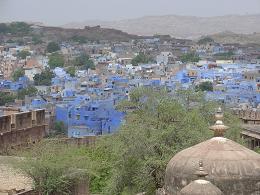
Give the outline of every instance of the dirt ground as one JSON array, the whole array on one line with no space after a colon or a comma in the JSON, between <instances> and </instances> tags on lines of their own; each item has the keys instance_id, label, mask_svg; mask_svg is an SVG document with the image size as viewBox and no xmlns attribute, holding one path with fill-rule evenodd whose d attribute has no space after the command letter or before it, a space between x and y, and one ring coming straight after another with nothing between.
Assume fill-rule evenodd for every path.
<instances>
[{"instance_id":1,"label":"dirt ground","mask_svg":"<svg viewBox=\"0 0 260 195\"><path fill-rule=\"evenodd\" d=\"M23 189L28 190L30 190L32 187L32 180L25 176L17 170L16 170L9 165L8 164L8 160L10 160L10 157L4 157L0 156L0 195L1 195L1 192L3 195L5 191L14 189L19 190Z\"/></svg>"}]
</instances>

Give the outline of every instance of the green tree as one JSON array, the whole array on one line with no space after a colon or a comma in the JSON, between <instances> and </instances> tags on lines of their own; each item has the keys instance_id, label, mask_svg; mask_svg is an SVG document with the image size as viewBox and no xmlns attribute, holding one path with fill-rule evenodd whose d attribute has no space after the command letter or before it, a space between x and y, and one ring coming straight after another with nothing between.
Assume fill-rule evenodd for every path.
<instances>
[{"instance_id":1,"label":"green tree","mask_svg":"<svg viewBox=\"0 0 260 195\"><path fill-rule=\"evenodd\" d=\"M6 34L9 30L8 26L6 26L8 25L4 23L0 23L0 34Z\"/></svg>"},{"instance_id":2,"label":"green tree","mask_svg":"<svg viewBox=\"0 0 260 195\"><path fill-rule=\"evenodd\" d=\"M143 53L139 53L136 57L133 58L131 62L133 64L131 65L137 66L139 64L145 64L151 62L151 58Z\"/></svg>"},{"instance_id":3,"label":"green tree","mask_svg":"<svg viewBox=\"0 0 260 195\"><path fill-rule=\"evenodd\" d=\"M40 44L44 43L43 42L40 36L36 34L35 33L32 37L32 41L34 45Z\"/></svg>"},{"instance_id":4,"label":"green tree","mask_svg":"<svg viewBox=\"0 0 260 195\"><path fill-rule=\"evenodd\" d=\"M112 136L106 138L106 143L102 147L109 148L111 156L106 160L108 166L112 168L106 171L110 173L102 177L106 187L99 189L106 194L121 194L129 192L132 194L139 192L145 192L148 194L154 194L156 189L163 186L166 166L170 159L179 151L203 141L213 136L212 132L209 129L209 125L215 122L212 115L217 107L214 103L205 101L199 93L182 91L181 95L170 96L165 90L154 90L150 88L140 88L133 91L130 95L130 101L124 101L117 107L127 112L126 120L118 133ZM240 129L238 120L226 111L226 116L230 116L223 121L232 128L226 136L237 141L239 140ZM190 104L188 110L183 103L183 99ZM130 113L126 111L131 107Z\"/></svg>"},{"instance_id":5,"label":"green tree","mask_svg":"<svg viewBox=\"0 0 260 195\"><path fill-rule=\"evenodd\" d=\"M75 58L74 63L74 65L79 67L84 70L93 69L95 69L95 67L94 63L90 58L89 56L85 54L81 54L80 56Z\"/></svg>"},{"instance_id":6,"label":"green tree","mask_svg":"<svg viewBox=\"0 0 260 195\"><path fill-rule=\"evenodd\" d=\"M110 173L111 167L109 163L111 160L110 150L107 145L106 137L100 139L96 147L82 147L64 143L56 139L46 139L43 141L34 145L31 149L17 154L24 157L22 161L16 161L12 163L16 168L23 172L33 180L35 190L41 194L47 194L51 195L62 194L66 195L71 194L70 189L73 183L79 179L87 177L91 179L91 192L99 192L108 184L103 178L107 178Z\"/></svg>"},{"instance_id":7,"label":"green tree","mask_svg":"<svg viewBox=\"0 0 260 195\"><path fill-rule=\"evenodd\" d=\"M54 42L49 42L47 46L47 52L52 53L60 50L60 47L58 43Z\"/></svg>"},{"instance_id":8,"label":"green tree","mask_svg":"<svg viewBox=\"0 0 260 195\"><path fill-rule=\"evenodd\" d=\"M22 59L26 59L26 57L31 55L31 53L30 52L26 50L23 50L18 53L18 57L20 57Z\"/></svg>"},{"instance_id":9,"label":"green tree","mask_svg":"<svg viewBox=\"0 0 260 195\"><path fill-rule=\"evenodd\" d=\"M13 22L9 24L1 23L0 24L0 32L1 34L5 34L9 33L15 35L28 35L31 31L32 30L30 25L24 22Z\"/></svg>"},{"instance_id":10,"label":"green tree","mask_svg":"<svg viewBox=\"0 0 260 195\"><path fill-rule=\"evenodd\" d=\"M86 37L82 36L74 35L76 36L73 36L68 40L79 43L80 44L88 43L87 42L87 41Z\"/></svg>"},{"instance_id":11,"label":"green tree","mask_svg":"<svg viewBox=\"0 0 260 195\"><path fill-rule=\"evenodd\" d=\"M200 58L197 54L193 53L186 53L188 54L183 54L180 59L183 63L192 62L197 62L201 59Z\"/></svg>"},{"instance_id":12,"label":"green tree","mask_svg":"<svg viewBox=\"0 0 260 195\"><path fill-rule=\"evenodd\" d=\"M26 35L30 33L32 29L31 29L30 25L24 22L11 22L13 23L9 24L9 29L10 33L15 34L21 34Z\"/></svg>"},{"instance_id":13,"label":"green tree","mask_svg":"<svg viewBox=\"0 0 260 195\"><path fill-rule=\"evenodd\" d=\"M196 105L205 103L204 98L204 93L201 91L197 91L195 92L191 89L187 89L189 90L177 90L174 95L175 95L176 99L178 99L178 102L181 103L186 110L190 110L193 106L193 105L198 106Z\"/></svg>"},{"instance_id":14,"label":"green tree","mask_svg":"<svg viewBox=\"0 0 260 195\"><path fill-rule=\"evenodd\" d=\"M43 85L48 86L52 85L51 84L51 80L54 76L53 72L49 69L44 70L42 73L39 74L36 74L33 79L34 79L34 84L37 86Z\"/></svg>"},{"instance_id":15,"label":"green tree","mask_svg":"<svg viewBox=\"0 0 260 195\"><path fill-rule=\"evenodd\" d=\"M89 170L81 168L86 168L90 167L87 163L89 158L83 148L77 148L76 146L68 145L63 144L57 141L46 140L36 144L32 149L19 155L25 156L24 160L14 163L15 166L21 170L27 175L32 178L35 190L40 194L56 195L57 194L64 195L68 195L72 193L71 188L75 182L81 178L85 178Z\"/></svg>"},{"instance_id":16,"label":"green tree","mask_svg":"<svg viewBox=\"0 0 260 195\"><path fill-rule=\"evenodd\" d=\"M0 91L0 106L4 106L5 104L12 103L15 101L16 97L15 95L10 94L3 92Z\"/></svg>"},{"instance_id":17,"label":"green tree","mask_svg":"<svg viewBox=\"0 0 260 195\"><path fill-rule=\"evenodd\" d=\"M199 90L202 91L213 91L213 83L209 81L204 81L206 82L203 82L199 84L196 86L196 90L199 91Z\"/></svg>"},{"instance_id":18,"label":"green tree","mask_svg":"<svg viewBox=\"0 0 260 195\"><path fill-rule=\"evenodd\" d=\"M11 39L9 39L5 42L10 43L15 43L15 41Z\"/></svg>"},{"instance_id":19,"label":"green tree","mask_svg":"<svg viewBox=\"0 0 260 195\"><path fill-rule=\"evenodd\" d=\"M54 127L55 135L67 135L66 127L65 126L63 122L55 122Z\"/></svg>"},{"instance_id":20,"label":"green tree","mask_svg":"<svg viewBox=\"0 0 260 195\"><path fill-rule=\"evenodd\" d=\"M34 96L37 95L38 90L34 86L31 86L27 87L28 88L18 90L17 94L17 98L21 100L25 100L24 99L26 95L30 96Z\"/></svg>"},{"instance_id":21,"label":"green tree","mask_svg":"<svg viewBox=\"0 0 260 195\"><path fill-rule=\"evenodd\" d=\"M214 43L214 39L213 39L210 37L203 37L205 38L201 38L198 42L199 45L202 45L210 43Z\"/></svg>"},{"instance_id":22,"label":"green tree","mask_svg":"<svg viewBox=\"0 0 260 195\"><path fill-rule=\"evenodd\" d=\"M71 77L75 77L76 69L74 66L70 66L69 68L68 66L67 73L70 74Z\"/></svg>"},{"instance_id":23,"label":"green tree","mask_svg":"<svg viewBox=\"0 0 260 195\"><path fill-rule=\"evenodd\" d=\"M12 74L12 78L14 81L18 81L19 78L24 76L25 74L24 69L22 68L17 68Z\"/></svg>"},{"instance_id":24,"label":"green tree","mask_svg":"<svg viewBox=\"0 0 260 195\"><path fill-rule=\"evenodd\" d=\"M66 180L65 174L72 168L89 169L90 185L92 193L106 194L110 195L131 194L135 194L138 192L145 192L148 194L154 194L156 189L163 186L166 166L170 159L179 151L194 145L212 137L214 133L209 130L210 124L214 124L215 120L213 116L216 106L215 102L209 102L204 99L201 92L186 91L182 90L173 95L167 93L166 89L137 88L130 93L130 100L124 101L119 104L117 108L126 112L125 122L117 133L99 138L94 147L82 148L73 148L69 146L49 143L40 147L34 148L24 162L25 168L23 168L27 174L33 178L37 190L43 194L51 194L58 191L69 193L66 189L69 189L71 180ZM232 128L226 133L226 137L230 138L236 141L240 140L240 121L227 110L225 112L224 123Z\"/></svg>"},{"instance_id":25,"label":"green tree","mask_svg":"<svg viewBox=\"0 0 260 195\"><path fill-rule=\"evenodd\" d=\"M63 67L65 62L64 59L63 55L58 53L52 53L49 57L49 61L48 63L51 69L53 69L57 67Z\"/></svg>"}]
</instances>

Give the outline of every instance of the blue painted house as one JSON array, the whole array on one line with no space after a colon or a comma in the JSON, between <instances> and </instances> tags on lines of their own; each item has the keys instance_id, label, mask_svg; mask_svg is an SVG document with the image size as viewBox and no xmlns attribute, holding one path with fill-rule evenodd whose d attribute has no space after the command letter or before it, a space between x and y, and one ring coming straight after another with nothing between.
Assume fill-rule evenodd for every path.
<instances>
[{"instance_id":1,"label":"blue painted house","mask_svg":"<svg viewBox=\"0 0 260 195\"><path fill-rule=\"evenodd\" d=\"M115 110L114 105L114 100L92 100L88 97L82 96L78 96L74 101L67 104L63 104L57 105L56 111L57 121L61 121L68 126L68 137L81 137L93 135L100 135L109 134L115 132L120 126L124 118L124 113Z\"/></svg>"}]
</instances>

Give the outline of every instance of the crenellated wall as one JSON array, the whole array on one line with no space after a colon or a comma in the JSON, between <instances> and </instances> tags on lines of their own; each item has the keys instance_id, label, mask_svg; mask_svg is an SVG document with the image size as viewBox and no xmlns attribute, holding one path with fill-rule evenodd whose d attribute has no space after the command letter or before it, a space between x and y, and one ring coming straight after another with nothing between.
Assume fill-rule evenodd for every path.
<instances>
[{"instance_id":1,"label":"crenellated wall","mask_svg":"<svg viewBox=\"0 0 260 195\"><path fill-rule=\"evenodd\" d=\"M249 124L260 124L260 110L258 109L236 109L234 110L234 114L236 114L239 118L243 120L244 123Z\"/></svg>"},{"instance_id":2,"label":"crenellated wall","mask_svg":"<svg viewBox=\"0 0 260 195\"><path fill-rule=\"evenodd\" d=\"M11 115L3 116L0 117L0 152L4 152L11 148L19 146L21 146L40 141L46 134L45 121L45 110L35 110L33 111L28 112L16 113Z\"/></svg>"}]
</instances>

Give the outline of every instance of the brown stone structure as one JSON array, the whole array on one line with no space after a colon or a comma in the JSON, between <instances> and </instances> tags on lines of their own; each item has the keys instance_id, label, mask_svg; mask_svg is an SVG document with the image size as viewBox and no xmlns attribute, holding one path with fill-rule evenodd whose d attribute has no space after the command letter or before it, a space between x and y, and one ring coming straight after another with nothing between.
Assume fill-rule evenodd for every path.
<instances>
[{"instance_id":1,"label":"brown stone structure","mask_svg":"<svg viewBox=\"0 0 260 195\"><path fill-rule=\"evenodd\" d=\"M241 136L249 148L253 150L253 149L260 148L260 125L243 125L243 129L241 133Z\"/></svg>"},{"instance_id":2,"label":"brown stone structure","mask_svg":"<svg viewBox=\"0 0 260 195\"><path fill-rule=\"evenodd\" d=\"M35 110L33 111L17 113L11 115L1 116L0 119L0 152L4 152L8 150L10 148L21 146L40 141L46 134L45 126L45 110Z\"/></svg>"},{"instance_id":3,"label":"brown stone structure","mask_svg":"<svg viewBox=\"0 0 260 195\"><path fill-rule=\"evenodd\" d=\"M193 181L182 189L180 192L180 195L223 195L219 188L218 188L209 181L206 180L206 176L209 174L205 171L204 172L203 163L201 160L199 163L199 170L195 172L195 174L198 178L197 180Z\"/></svg>"},{"instance_id":4,"label":"brown stone structure","mask_svg":"<svg viewBox=\"0 0 260 195\"><path fill-rule=\"evenodd\" d=\"M218 187L226 195L253 195L260 194L259 182L260 176L260 155L228 139L221 137L216 137L182 151L174 156L169 163L166 170L165 183L165 189L168 195L175 195L184 187L194 180L195 176L193 174L196 169L196 165L201 158L205 164L204 168L209 173L208 180Z\"/></svg>"},{"instance_id":5,"label":"brown stone structure","mask_svg":"<svg viewBox=\"0 0 260 195\"><path fill-rule=\"evenodd\" d=\"M3 111L4 115L9 115L21 112L20 108L14 107L4 107L0 109Z\"/></svg>"},{"instance_id":6,"label":"brown stone structure","mask_svg":"<svg viewBox=\"0 0 260 195\"><path fill-rule=\"evenodd\" d=\"M260 126L260 109L233 109L235 115L236 114L243 122L243 123L248 124L259 124Z\"/></svg>"},{"instance_id":7,"label":"brown stone structure","mask_svg":"<svg viewBox=\"0 0 260 195\"><path fill-rule=\"evenodd\" d=\"M244 123L242 127L243 129L241 133L241 136L244 140L247 145L250 149L255 149L260 147L260 109L252 108L247 108L245 109L233 109L235 115L237 115L242 121Z\"/></svg>"},{"instance_id":8,"label":"brown stone structure","mask_svg":"<svg viewBox=\"0 0 260 195\"><path fill-rule=\"evenodd\" d=\"M220 109L216 115L216 123L210 129L214 131L215 137L179 152L169 162L166 169L165 180L165 186L159 191L158 195L178 195L183 188L196 179L193 173L196 171L196 166L199 161L203 161L205 170L208 174L207 179L209 181L221 190L224 195L260 195L260 155L253 151L233 141L223 137L225 131L229 128L224 125L221 119L223 116ZM186 189L190 192L189 187L199 188L202 186L192 183L193 184ZM212 191L212 186L208 189Z\"/></svg>"}]
</instances>

